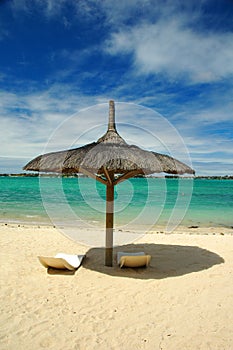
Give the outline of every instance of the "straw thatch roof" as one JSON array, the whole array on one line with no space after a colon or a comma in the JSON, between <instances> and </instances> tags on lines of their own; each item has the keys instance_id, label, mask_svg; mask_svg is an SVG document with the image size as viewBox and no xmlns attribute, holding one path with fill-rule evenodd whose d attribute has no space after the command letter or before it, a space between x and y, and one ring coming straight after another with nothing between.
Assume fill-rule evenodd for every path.
<instances>
[{"instance_id":1,"label":"straw thatch roof","mask_svg":"<svg viewBox=\"0 0 233 350\"><path fill-rule=\"evenodd\" d=\"M194 170L183 163L167 155L144 150L134 145L128 145L116 130L115 121L115 113L114 102L110 100L109 118L108 131L97 141L78 148L44 154L37 157L28 163L23 170L28 170L44 172L71 173L78 173L85 169L92 173L101 174L105 174L105 169L116 174L125 174L129 172L135 171L135 174L165 173L172 174L183 174L185 173L194 174Z\"/></svg>"}]
</instances>

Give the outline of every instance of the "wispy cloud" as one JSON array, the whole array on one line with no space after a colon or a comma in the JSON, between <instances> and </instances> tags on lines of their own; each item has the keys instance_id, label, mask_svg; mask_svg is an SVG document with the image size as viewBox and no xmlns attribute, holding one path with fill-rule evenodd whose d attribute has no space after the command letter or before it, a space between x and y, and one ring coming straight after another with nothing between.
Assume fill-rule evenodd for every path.
<instances>
[{"instance_id":1,"label":"wispy cloud","mask_svg":"<svg viewBox=\"0 0 233 350\"><path fill-rule=\"evenodd\" d=\"M15 94L5 92L1 93L1 104L0 108L1 120L1 126L0 134L2 142L1 156L29 156L42 152L44 146L50 135L58 125L74 111L73 106L74 108L74 96L70 96L59 88L52 87L54 89L42 91L35 93Z\"/></svg>"},{"instance_id":2,"label":"wispy cloud","mask_svg":"<svg viewBox=\"0 0 233 350\"><path fill-rule=\"evenodd\" d=\"M113 55L120 54L132 54L134 58L134 68L138 70L142 74L163 74L170 79L183 79L195 83L203 83L216 81L226 77L230 74L233 74L233 33L224 34L210 33L201 34L184 25L184 24L174 20L172 21L160 21L155 24L147 24L140 26L136 26L128 30L122 30L113 34L108 44L108 52Z\"/></svg>"},{"instance_id":3,"label":"wispy cloud","mask_svg":"<svg viewBox=\"0 0 233 350\"><path fill-rule=\"evenodd\" d=\"M2 127L0 134L2 141L1 156L34 156L43 151L48 142L51 142L47 151L76 146L97 140L106 130L108 111L108 104L105 98L98 96L93 100L93 96L73 95L70 90L61 91L60 85L44 92L21 95L2 93L2 104L0 110ZM119 126L119 130L129 143L133 143L155 151L172 152L177 152L175 145L179 142L181 147L184 147L182 140L177 133L175 128L164 118L154 111L134 104L121 103L117 103L117 121ZM152 127L153 123L157 127Z\"/></svg>"},{"instance_id":4,"label":"wispy cloud","mask_svg":"<svg viewBox=\"0 0 233 350\"><path fill-rule=\"evenodd\" d=\"M66 1L64 0L34 0L33 3L29 0L11 0L10 4L12 11L17 13L18 12L22 12L22 11L28 14L32 13L33 9L39 11L45 15L49 17L54 16L61 13Z\"/></svg>"},{"instance_id":5,"label":"wispy cloud","mask_svg":"<svg viewBox=\"0 0 233 350\"><path fill-rule=\"evenodd\" d=\"M0 137L2 141L1 155L6 160L1 164L11 164L7 159L12 158L14 163L23 166L26 161L35 156L46 151L58 150L82 145L94 141L105 132L108 112L108 105L105 97L99 96L95 98L72 93L72 90L64 89L58 85L50 89L35 93L21 95L2 93L1 98L1 105L0 109L1 119ZM199 174L205 174L214 163L218 162L218 169L222 168L221 174L230 171L231 167L227 165L233 157L232 140L227 140L226 135L214 135L209 132L209 125L200 127L200 120L195 123L195 119L179 118L172 126L166 118L161 116L152 109L147 109L133 104L117 103L116 115L120 134L131 144L136 144L144 148L170 154L184 161L189 162L188 158L183 159L186 151L185 144L192 156L193 165ZM100 102L99 106L92 107ZM25 159L20 160L23 156Z\"/></svg>"},{"instance_id":6,"label":"wispy cloud","mask_svg":"<svg viewBox=\"0 0 233 350\"><path fill-rule=\"evenodd\" d=\"M10 64L6 63L2 56L3 67L0 79L2 90L0 94L0 115L1 121L0 136L2 143L0 155L3 163L9 168L11 159L16 159L15 164L42 153L49 140L48 150L56 150L93 141L105 131L108 108L106 102L112 98L120 102L128 102L153 108L146 111L140 106L134 108L133 113L130 105L117 103L117 119L119 126L119 131L128 142L161 152L173 151L176 157L182 156L182 148L186 145L191 154L194 168L200 173L209 172L214 173L214 166L217 173L232 172L233 144L232 136L233 124L232 116L233 38L232 27L223 25L230 19L223 17L212 17L207 8L213 11L211 1L206 0L198 1L149 0L145 1L135 0L120 1L110 0L69 0L69 7L66 0L13 0L5 3L8 12L12 11L13 19L22 31L26 29L25 23L33 17L38 23L34 33L36 38L40 37L41 31L38 27L43 22L45 26L44 37L40 51L34 45L33 36L25 35L22 44L23 49L18 52L14 61L11 51L17 38L17 33L11 25L4 21L0 25L0 36L7 51L6 34L12 40L9 52ZM62 41L58 40L54 27L58 28ZM51 36L46 42L46 34L51 28ZM180 139L180 148L176 150L178 135ZM98 104L102 105L93 109L88 107ZM78 111L77 118L71 116ZM160 116L156 111L164 115L164 119ZM216 18L220 21L215 25Z\"/></svg>"}]
</instances>

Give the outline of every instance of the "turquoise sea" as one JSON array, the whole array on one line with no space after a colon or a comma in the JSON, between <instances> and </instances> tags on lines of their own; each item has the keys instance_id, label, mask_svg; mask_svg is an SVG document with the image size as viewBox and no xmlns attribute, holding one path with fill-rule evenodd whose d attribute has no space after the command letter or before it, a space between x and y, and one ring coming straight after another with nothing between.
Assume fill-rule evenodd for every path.
<instances>
[{"instance_id":1,"label":"turquoise sea","mask_svg":"<svg viewBox=\"0 0 233 350\"><path fill-rule=\"evenodd\" d=\"M189 226L195 225L200 226L218 226L233 227L233 180L193 179L184 178L176 179L154 178L136 178L125 181L116 186L115 195L115 226L119 228L131 227L138 228L143 225L150 227L159 225L174 227L178 225ZM95 226L103 226L105 221L105 186L89 178L23 177L0 177L0 222L9 223L58 224L74 226L88 224Z\"/></svg>"}]
</instances>

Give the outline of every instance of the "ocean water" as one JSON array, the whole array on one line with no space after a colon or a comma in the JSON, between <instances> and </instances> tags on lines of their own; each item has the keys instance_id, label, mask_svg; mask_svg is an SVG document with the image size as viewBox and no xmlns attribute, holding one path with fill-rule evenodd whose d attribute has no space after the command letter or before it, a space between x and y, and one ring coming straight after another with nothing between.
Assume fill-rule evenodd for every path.
<instances>
[{"instance_id":1,"label":"ocean water","mask_svg":"<svg viewBox=\"0 0 233 350\"><path fill-rule=\"evenodd\" d=\"M143 226L150 228L163 225L172 229L179 225L188 226L218 226L233 227L233 180L193 179L184 178L176 179L154 178L134 178L121 183L115 187L115 214L114 223L116 228L134 228L138 229ZM88 225L96 227L105 225L105 186L89 178L61 178L39 177L0 177L0 222L8 222L82 226Z\"/></svg>"}]
</instances>

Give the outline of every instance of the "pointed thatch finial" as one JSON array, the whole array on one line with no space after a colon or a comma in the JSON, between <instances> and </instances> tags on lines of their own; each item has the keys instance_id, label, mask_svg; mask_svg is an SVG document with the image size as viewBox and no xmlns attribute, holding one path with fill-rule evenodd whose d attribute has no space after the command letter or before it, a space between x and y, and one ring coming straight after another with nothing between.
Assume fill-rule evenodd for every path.
<instances>
[{"instance_id":1,"label":"pointed thatch finial","mask_svg":"<svg viewBox=\"0 0 233 350\"><path fill-rule=\"evenodd\" d=\"M114 100L110 100L109 103L109 116L108 127L107 131L102 137L97 140L97 143L109 143L122 144L126 144L126 143L123 138L119 135L116 129L115 118L115 105Z\"/></svg>"},{"instance_id":2,"label":"pointed thatch finial","mask_svg":"<svg viewBox=\"0 0 233 350\"><path fill-rule=\"evenodd\" d=\"M114 100L110 100L109 103L109 116L108 131L116 131L115 118L115 105Z\"/></svg>"}]
</instances>

